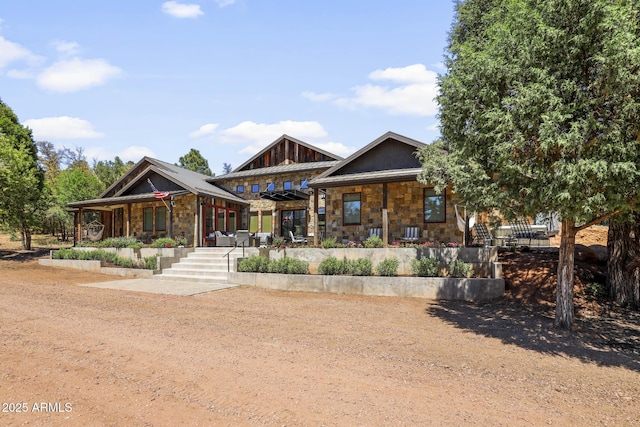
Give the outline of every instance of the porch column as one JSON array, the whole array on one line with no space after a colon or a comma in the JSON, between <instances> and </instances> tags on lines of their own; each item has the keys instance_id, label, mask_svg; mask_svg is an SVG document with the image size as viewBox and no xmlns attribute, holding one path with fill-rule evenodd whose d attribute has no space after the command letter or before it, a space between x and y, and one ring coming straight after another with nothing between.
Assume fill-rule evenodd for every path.
<instances>
[{"instance_id":1,"label":"porch column","mask_svg":"<svg viewBox=\"0 0 640 427\"><path fill-rule=\"evenodd\" d=\"M197 195L195 200L194 221L194 244L193 242L194 247L199 247L202 243L201 233L199 224L199 220L200 214L202 207L200 203L200 199Z\"/></svg>"},{"instance_id":2,"label":"porch column","mask_svg":"<svg viewBox=\"0 0 640 427\"><path fill-rule=\"evenodd\" d=\"M127 210L126 229L126 236L129 237L131 236L131 204L127 204Z\"/></svg>"},{"instance_id":3,"label":"porch column","mask_svg":"<svg viewBox=\"0 0 640 427\"><path fill-rule=\"evenodd\" d=\"M82 227L83 209L81 206L78 211L78 217L77 226L76 230L77 242L82 242Z\"/></svg>"},{"instance_id":4,"label":"porch column","mask_svg":"<svg viewBox=\"0 0 640 427\"><path fill-rule=\"evenodd\" d=\"M382 203L382 237L384 245L388 245L389 239L388 232L389 234L388 219L387 196L387 183L383 183L382 194L383 198Z\"/></svg>"},{"instance_id":5,"label":"porch column","mask_svg":"<svg viewBox=\"0 0 640 427\"><path fill-rule=\"evenodd\" d=\"M314 246L317 246L319 242L318 240L319 238L319 232L318 217L319 219L318 212L319 194L319 189L314 189L313 195L314 199L313 198L314 206L313 216L314 226L314 235L313 242Z\"/></svg>"}]
</instances>

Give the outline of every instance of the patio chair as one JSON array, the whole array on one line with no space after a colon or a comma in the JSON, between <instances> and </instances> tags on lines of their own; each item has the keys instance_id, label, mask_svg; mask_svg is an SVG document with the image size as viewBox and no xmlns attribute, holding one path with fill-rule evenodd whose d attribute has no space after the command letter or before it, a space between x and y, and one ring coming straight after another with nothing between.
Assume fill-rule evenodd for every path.
<instances>
[{"instance_id":1,"label":"patio chair","mask_svg":"<svg viewBox=\"0 0 640 427\"><path fill-rule=\"evenodd\" d=\"M376 227L378 228L373 228L369 229L369 232L368 237L376 236L382 239L382 228L380 227Z\"/></svg>"},{"instance_id":2,"label":"patio chair","mask_svg":"<svg viewBox=\"0 0 640 427\"><path fill-rule=\"evenodd\" d=\"M417 242L420 238L420 227L414 226L410 226L412 227L406 227L404 236L400 238L400 242L409 243L413 243Z\"/></svg>"},{"instance_id":3,"label":"patio chair","mask_svg":"<svg viewBox=\"0 0 640 427\"><path fill-rule=\"evenodd\" d=\"M517 245L522 241L528 241L528 246L531 246L533 241L538 242L537 246L541 246L540 241L547 241L545 246L549 246L549 237L545 231L534 231L531 227L529 221L523 218L517 218L510 222L512 232L511 241Z\"/></svg>"},{"instance_id":4,"label":"patio chair","mask_svg":"<svg viewBox=\"0 0 640 427\"><path fill-rule=\"evenodd\" d=\"M479 222L474 225L472 229L473 233L473 244L480 244L484 246L491 246L493 239L492 233L491 232L485 223Z\"/></svg>"},{"instance_id":5,"label":"patio chair","mask_svg":"<svg viewBox=\"0 0 640 427\"><path fill-rule=\"evenodd\" d=\"M219 247L224 247L235 246L236 240L237 239L233 236L227 236L223 234L218 230L215 231L216 239L216 246Z\"/></svg>"},{"instance_id":6,"label":"patio chair","mask_svg":"<svg viewBox=\"0 0 640 427\"><path fill-rule=\"evenodd\" d=\"M307 238L303 236L300 235L295 237L292 231L289 231L291 242L295 244L307 244Z\"/></svg>"}]
</instances>

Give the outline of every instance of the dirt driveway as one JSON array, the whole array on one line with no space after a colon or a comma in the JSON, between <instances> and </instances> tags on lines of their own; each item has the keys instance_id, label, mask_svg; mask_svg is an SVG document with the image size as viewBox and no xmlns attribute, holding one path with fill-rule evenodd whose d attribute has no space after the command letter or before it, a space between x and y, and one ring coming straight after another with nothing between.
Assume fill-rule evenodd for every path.
<instances>
[{"instance_id":1,"label":"dirt driveway","mask_svg":"<svg viewBox=\"0 0 640 427\"><path fill-rule=\"evenodd\" d=\"M393 425L556 426L636 425L640 424L640 356L635 350L607 345L607 338L585 323L572 335L553 332L550 318L507 302L480 304L428 302L424 300L277 292L242 287L189 297L149 294L77 286L114 277L39 266L35 261L0 261L0 425L172 426L177 425L362 426Z\"/></svg>"}]
</instances>

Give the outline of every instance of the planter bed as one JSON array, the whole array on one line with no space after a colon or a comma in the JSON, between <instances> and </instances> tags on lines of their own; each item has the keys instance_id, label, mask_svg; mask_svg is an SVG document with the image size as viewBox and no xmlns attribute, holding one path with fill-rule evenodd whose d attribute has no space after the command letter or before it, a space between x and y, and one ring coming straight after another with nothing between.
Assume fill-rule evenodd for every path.
<instances>
[{"instance_id":1,"label":"planter bed","mask_svg":"<svg viewBox=\"0 0 640 427\"><path fill-rule=\"evenodd\" d=\"M152 278L154 273L152 270L116 267L104 267L102 261L92 260L74 260L52 259L39 259L39 264L41 265L55 267L70 268L98 273L123 277L138 278Z\"/></svg>"}]
</instances>

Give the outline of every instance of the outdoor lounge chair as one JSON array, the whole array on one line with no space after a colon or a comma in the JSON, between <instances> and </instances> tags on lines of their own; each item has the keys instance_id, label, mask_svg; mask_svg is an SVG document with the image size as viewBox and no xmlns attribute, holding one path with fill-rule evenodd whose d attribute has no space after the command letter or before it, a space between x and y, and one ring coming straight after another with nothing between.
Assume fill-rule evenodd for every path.
<instances>
[{"instance_id":1,"label":"outdoor lounge chair","mask_svg":"<svg viewBox=\"0 0 640 427\"><path fill-rule=\"evenodd\" d=\"M293 232L291 231L289 231L291 242L295 244L307 244L307 238L303 236L294 236Z\"/></svg>"},{"instance_id":2,"label":"outdoor lounge chair","mask_svg":"<svg viewBox=\"0 0 640 427\"><path fill-rule=\"evenodd\" d=\"M400 242L409 243L414 243L419 241L420 237L420 227L414 226L410 226L412 227L406 227L404 237L400 238Z\"/></svg>"},{"instance_id":3,"label":"outdoor lounge chair","mask_svg":"<svg viewBox=\"0 0 640 427\"><path fill-rule=\"evenodd\" d=\"M235 246L236 240L237 239L233 236L227 236L223 234L219 231L217 230L215 231L216 239L216 246L219 247L223 247Z\"/></svg>"},{"instance_id":4,"label":"outdoor lounge chair","mask_svg":"<svg viewBox=\"0 0 640 427\"><path fill-rule=\"evenodd\" d=\"M491 232L485 223L479 222L474 225L472 229L473 233L473 244L480 244L484 246L491 246L493 239L492 233Z\"/></svg>"},{"instance_id":5,"label":"outdoor lounge chair","mask_svg":"<svg viewBox=\"0 0 640 427\"><path fill-rule=\"evenodd\" d=\"M512 233L510 237L510 242L516 245L520 245L521 241L528 241L528 246L532 246L532 242L536 241L538 246L543 246L539 243L543 241L546 243L544 246L549 246L549 237L546 232L533 230L529 221L523 218L518 218L510 222Z\"/></svg>"},{"instance_id":6,"label":"outdoor lounge chair","mask_svg":"<svg viewBox=\"0 0 640 427\"><path fill-rule=\"evenodd\" d=\"M250 235L248 230L237 230L236 234L236 238L235 245L238 246L243 246L247 247L250 246Z\"/></svg>"},{"instance_id":7,"label":"outdoor lounge chair","mask_svg":"<svg viewBox=\"0 0 640 427\"><path fill-rule=\"evenodd\" d=\"M380 227L376 228L373 228L369 229L369 232L368 237L376 236L382 239L382 228Z\"/></svg>"}]
</instances>

